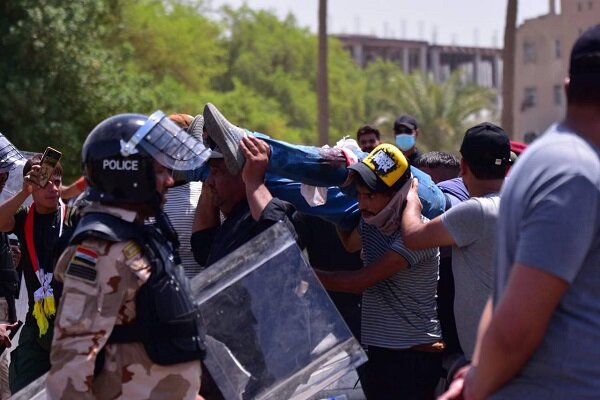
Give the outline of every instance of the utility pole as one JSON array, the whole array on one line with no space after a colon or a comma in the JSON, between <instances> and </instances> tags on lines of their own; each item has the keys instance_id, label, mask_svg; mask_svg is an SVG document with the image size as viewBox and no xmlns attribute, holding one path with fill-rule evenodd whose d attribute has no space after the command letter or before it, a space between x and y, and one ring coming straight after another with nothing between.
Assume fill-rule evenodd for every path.
<instances>
[{"instance_id":1,"label":"utility pole","mask_svg":"<svg viewBox=\"0 0 600 400\"><path fill-rule=\"evenodd\" d=\"M323 146L329 142L328 130L329 120L328 84L328 73L327 69L328 61L327 28L327 0L319 0L318 21L319 19L318 36L318 60L317 83L318 129L319 135L319 145Z\"/></svg>"},{"instance_id":2,"label":"utility pole","mask_svg":"<svg viewBox=\"0 0 600 400\"><path fill-rule=\"evenodd\" d=\"M515 62L516 40L516 28L518 0L508 0L507 5L506 18L504 36L503 63L502 100L502 126L511 138L515 138L514 125L514 113L513 109L514 105Z\"/></svg>"}]
</instances>

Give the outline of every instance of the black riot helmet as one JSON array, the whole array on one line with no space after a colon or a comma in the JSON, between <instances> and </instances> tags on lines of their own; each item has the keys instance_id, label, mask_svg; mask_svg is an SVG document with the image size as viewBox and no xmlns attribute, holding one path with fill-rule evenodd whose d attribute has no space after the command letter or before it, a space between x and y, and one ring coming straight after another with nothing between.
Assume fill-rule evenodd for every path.
<instances>
[{"instance_id":1,"label":"black riot helmet","mask_svg":"<svg viewBox=\"0 0 600 400\"><path fill-rule=\"evenodd\" d=\"M104 120L93 129L85 140L82 151L82 160L86 178L88 182L87 200L110 204L118 203L141 204L150 204L158 209L160 202L160 198L155 189L154 161L175 172L185 172L197 169L210 157L210 151L204 145L170 120L162 112L158 111L148 117L140 114L119 114Z\"/></svg>"}]
</instances>

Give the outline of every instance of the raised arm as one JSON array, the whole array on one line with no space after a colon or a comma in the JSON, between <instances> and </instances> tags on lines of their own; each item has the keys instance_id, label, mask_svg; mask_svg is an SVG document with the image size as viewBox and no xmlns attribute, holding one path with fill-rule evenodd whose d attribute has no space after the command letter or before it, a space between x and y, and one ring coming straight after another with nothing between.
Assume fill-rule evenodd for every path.
<instances>
[{"instance_id":1,"label":"raised arm","mask_svg":"<svg viewBox=\"0 0 600 400\"><path fill-rule=\"evenodd\" d=\"M258 221L266 207L272 199L272 195L264 184L264 179L269 157L269 145L261 140L251 136L243 137L240 143L240 148L244 156L246 161L242 171L242 175L246 188L246 193L252 216L254 220Z\"/></svg>"},{"instance_id":2,"label":"raised arm","mask_svg":"<svg viewBox=\"0 0 600 400\"><path fill-rule=\"evenodd\" d=\"M326 289L340 292L361 293L368 288L381 281L388 278L408 266L408 261L395 251L390 250L374 262L358 270L352 271L330 271L314 270Z\"/></svg>"},{"instance_id":3,"label":"raised arm","mask_svg":"<svg viewBox=\"0 0 600 400\"><path fill-rule=\"evenodd\" d=\"M22 189L6 201L0 205L0 231L5 232L11 231L14 227L15 223L14 216L19 208L31 194L34 190L38 189L39 173L41 167L38 165L33 165L30 170L23 179L23 184Z\"/></svg>"},{"instance_id":4,"label":"raised arm","mask_svg":"<svg viewBox=\"0 0 600 400\"><path fill-rule=\"evenodd\" d=\"M455 245L454 240L450 233L443 223L440 216L428 221L424 221L422 217L422 206L418 194L418 180L414 178L407 196L406 205L402 217L402 229L404 242L407 247L414 250L440 246Z\"/></svg>"}]
</instances>

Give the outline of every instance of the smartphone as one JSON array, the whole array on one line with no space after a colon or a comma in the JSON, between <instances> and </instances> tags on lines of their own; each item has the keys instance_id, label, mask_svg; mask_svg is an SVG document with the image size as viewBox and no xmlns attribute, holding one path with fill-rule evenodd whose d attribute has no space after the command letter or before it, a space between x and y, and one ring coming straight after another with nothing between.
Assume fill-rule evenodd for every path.
<instances>
[{"instance_id":1,"label":"smartphone","mask_svg":"<svg viewBox=\"0 0 600 400\"><path fill-rule=\"evenodd\" d=\"M47 185L53 174L57 164L60 160L62 156L61 152L51 147L47 147L43 154L40 164L41 167L40 174L39 186L43 188Z\"/></svg>"}]
</instances>

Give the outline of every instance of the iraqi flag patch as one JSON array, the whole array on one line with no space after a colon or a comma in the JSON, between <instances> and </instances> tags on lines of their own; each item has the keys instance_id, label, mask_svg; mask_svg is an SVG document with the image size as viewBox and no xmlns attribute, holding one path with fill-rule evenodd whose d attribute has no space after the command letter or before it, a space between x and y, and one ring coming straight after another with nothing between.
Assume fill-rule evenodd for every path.
<instances>
[{"instance_id":1,"label":"iraqi flag patch","mask_svg":"<svg viewBox=\"0 0 600 400\"><path fill-rule=\"evenodd\" d=\"M95 283L97 273L95 268L98 258L97 253L92 250L82 246L78 246L66 270L66 275L88 282Z\"/></svg>"}]
</instances>

